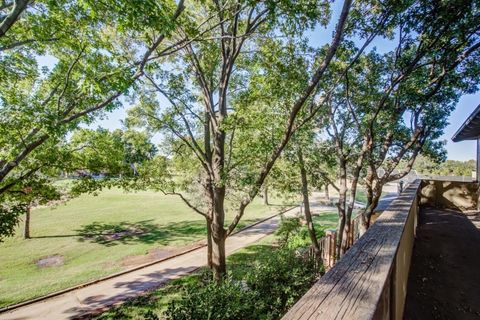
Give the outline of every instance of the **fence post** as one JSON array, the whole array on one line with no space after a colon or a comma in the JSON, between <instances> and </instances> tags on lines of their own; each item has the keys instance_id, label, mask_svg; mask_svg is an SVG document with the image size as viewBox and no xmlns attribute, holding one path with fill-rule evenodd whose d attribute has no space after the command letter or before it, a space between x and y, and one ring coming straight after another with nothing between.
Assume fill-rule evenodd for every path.
<instances>
[{"instance_id":1,"label":"fence post","mask_svg":"<svg viewBox=\"0 0 480 320\"><path fill-rule=\"evenodd\" d=\"M350 238L349 240L350 244L349 242L349 247L353 246L354 241L355 223L355 219L352 219L351 222L349 238Z\"/></svg>"},{"instance_id":2,"label":"fence post","mask_svg":"<svg viewBox=\"0 0 480 320\"><path fill-rule=\"evenodd\" d=\"M336 230L326 230L326 234L328 242L328 254L327 259L328 263L327 264L329 268L333 266L334 262L335 253L336 245Z\"/></svg>"}]
</instances>

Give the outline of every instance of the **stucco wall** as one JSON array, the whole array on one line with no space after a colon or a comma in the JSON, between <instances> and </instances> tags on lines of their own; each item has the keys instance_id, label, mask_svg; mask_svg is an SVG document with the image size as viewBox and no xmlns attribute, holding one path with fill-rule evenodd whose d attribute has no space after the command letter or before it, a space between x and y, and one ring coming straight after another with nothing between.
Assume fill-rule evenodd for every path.
<instances>
[{"instance_id":1,"label":"stucco wall","mask_svg":"<svg viewBox=\"0 0 480 320\"><path fill-rule=\"evenodd\" d=\"M448 208L462 211L477 210L478 202L478 183L471 182L451 181L427 180L423 180L420 189L420 205L427 205L439 208Z\"/></svg>"}]
</instances>

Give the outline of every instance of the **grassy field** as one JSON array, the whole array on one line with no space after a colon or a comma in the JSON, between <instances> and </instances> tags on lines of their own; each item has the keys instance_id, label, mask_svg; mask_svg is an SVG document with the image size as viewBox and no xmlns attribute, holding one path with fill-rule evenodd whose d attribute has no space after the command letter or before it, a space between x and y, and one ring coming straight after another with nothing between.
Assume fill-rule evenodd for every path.
<instances>
[{"instance_id":1,"label":"grassy field","mask_svg":"<svg viewBox=\"0 0 480 320\"><path fill-rule=\"evenodd\" d=\"M95 319L100 320L132 319L137 320L145 319L145 315L149 312L153 312L161 319L163 313L166 309L169 302L173 299L179 296L179 290L186 284L197 281L203 272L199 271L190 275L179 278L172 281L149 294L129 301L122 305L104 313ZM242 249L227 258L228 269L232 278L238 280L242 279L254 264L267 259L276 245L277 239L275 235L269 235L255 244ZM314 217L314 222L317 229L320 230L335 228L337 223L337 212L324 212L319 215Z\"/></svg>"},{"instance_id":2,"label":"grassy field","mask_svg":"<svg viewBox=\"0 0 480 320\"><path fill-rule=\"evenodd\" d=\"M44 208L33 210L31 221L31 239L27 240L22 239L22 226L18 227L17 235L0 244L0 307L41 296L126 269L143 262L157 250L163 255L167 250L188 245L204 238L206 234L203 217L190 210L177 196L166 196L153 192L126 193L116 189L104 191L98 196L85 195L55 208ZM248 207L240 227L271 215L284 207L280 205L264 206L259 199ZM38 267L39 260L50 266ZM228 213L229 221L233 215Z\"/></svg>"},{"instance_id":3,"label":"grassy field","mask_svg":"<svg viewBox=\"0 0 480 320\"><path fill-rule=\"evenodd\" d=\"M367 202L367 197L366 192L362 189L361 188L357 190L355 199L356 199L357 202L362 202L360 203L366 204Z\"/></svg>"}]
</instances>

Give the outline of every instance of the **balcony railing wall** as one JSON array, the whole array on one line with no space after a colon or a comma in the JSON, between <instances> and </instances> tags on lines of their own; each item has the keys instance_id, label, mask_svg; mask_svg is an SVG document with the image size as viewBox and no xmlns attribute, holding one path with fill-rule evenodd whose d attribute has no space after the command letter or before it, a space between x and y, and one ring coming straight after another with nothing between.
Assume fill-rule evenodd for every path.
<instances>
[{"instance_id":1,"label":"balcony railing wall","mask_svg":"<svg viewBox=\"0 0 480 320\"><path fill-rule=\"evenodd\" d=\"M365 234L359 238L343 257L300 299L284 317L283 320L296 319L402 319L403 315L408 277L417 223L420 209L419 205L424 205L461 210L476 210L478 203L478 184L472 182L452 181L417 180L410 185L381 215Z\"/></svg>"}]
</instances>

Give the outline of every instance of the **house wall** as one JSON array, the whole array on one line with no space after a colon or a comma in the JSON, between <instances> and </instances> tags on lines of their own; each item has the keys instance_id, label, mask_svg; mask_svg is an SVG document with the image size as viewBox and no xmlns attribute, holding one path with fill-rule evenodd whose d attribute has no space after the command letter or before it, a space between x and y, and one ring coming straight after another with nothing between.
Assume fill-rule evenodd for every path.
<instances>
[{"instance_id":1,"label":"house wall","mask_svg":"<svg viewBox=\"0 0 480 320\"><path fill-rule=\"evenodd\" d=\"M433 180L423 180L420 189L420 205L441 208L445 208L463 211L477 210L478 206L478 182L449 181Z\"/></svg>"}]
</instances>

